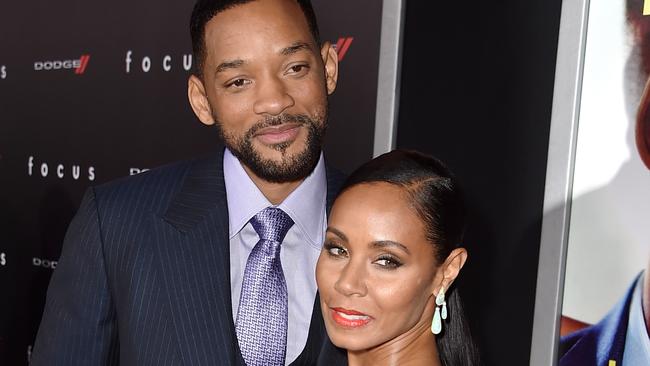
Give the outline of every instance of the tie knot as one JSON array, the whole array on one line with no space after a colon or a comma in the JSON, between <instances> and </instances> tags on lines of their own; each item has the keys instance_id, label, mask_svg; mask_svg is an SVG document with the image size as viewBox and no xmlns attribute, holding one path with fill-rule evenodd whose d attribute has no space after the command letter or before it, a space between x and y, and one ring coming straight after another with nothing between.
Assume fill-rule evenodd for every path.
<instances>
[{"instance_id":1,"label":"tie knot","mask_svg":"<svg viewBox=\"0 0 650 366\"><path fill-rule=\"evenodd\" d=\"M250 221L254 229L262 240L269 240L281 243L288 231L293 225L294 223L290 216L280 209L272 207L268 207L254 216Z\"/></svg>"}]
</instances>

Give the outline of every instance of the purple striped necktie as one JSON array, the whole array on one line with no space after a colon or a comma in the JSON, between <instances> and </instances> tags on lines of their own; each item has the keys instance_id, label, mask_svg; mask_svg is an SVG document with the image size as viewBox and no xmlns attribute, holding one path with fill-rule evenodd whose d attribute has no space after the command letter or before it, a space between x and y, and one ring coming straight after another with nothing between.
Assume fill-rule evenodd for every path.
<instances>
[{"instance_id":1,"label":"purple striped necktie","mask_svg":"<svg viewBox=\"0 0 650 366\"><path fill-rule=\"evenodd\" d=\"M292 219L279 208L270 207L261 211L250 220L253 227L260 239L249 255L245 269L236 323L236 330L239 346L247 366L284 366L287 340L288 312L288 299L286 283L281 264L280 253L280 246L285 236L294 223Z\"/></svg>"}]
</instances>

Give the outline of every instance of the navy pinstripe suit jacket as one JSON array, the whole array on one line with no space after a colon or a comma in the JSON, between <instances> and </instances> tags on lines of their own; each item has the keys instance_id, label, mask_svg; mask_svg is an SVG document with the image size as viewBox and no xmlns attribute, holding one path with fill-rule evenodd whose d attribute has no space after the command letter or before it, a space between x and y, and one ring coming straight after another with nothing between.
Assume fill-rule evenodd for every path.
<instances>
[{"instance_id":1,"label":"navy pinstripe suit jacket","mask_svg":"<svg viewBox=\"0 0 650 366\"><path fill-rule=\"evenodd\" d=\"M210 157L179 163L89 189L74 220L68 230L59 262L50 282L45 309L32 355L32 365L244 365L235 334L231 303L229 257L228 216L221 152ZM347 365L344 353L330 343L324 327L317 295L313 311L307 345L293 365ZM343 176L328 168L328 210Z\"/></svg>"}]
</instances>

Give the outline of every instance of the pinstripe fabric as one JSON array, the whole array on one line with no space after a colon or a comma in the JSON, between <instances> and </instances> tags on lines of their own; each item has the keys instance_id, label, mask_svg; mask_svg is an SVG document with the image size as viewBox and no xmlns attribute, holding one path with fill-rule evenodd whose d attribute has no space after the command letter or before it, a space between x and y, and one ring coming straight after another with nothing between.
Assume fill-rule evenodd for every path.
<instances>
[{"instance_id":1,"label":"pinstripe fabric","mask_svg":"<svg viewBox=\"0 0 650 366\"><path fill-rule=\"evenodd\" d=\"M228 221L222 164L223 157L220 153L208 158L179 163L89 189L75 218L68 229L62 253L48 289L46 306L32 356L33 365L244 365L236 340L230 297ZM318 357L329 365L346 363L340 351L336 350L327 339L317 297L307 344L303 352L293 365L315 365ZM328 168L328 208L341 181L340 175Z\"/></svg>"}]
</instances>

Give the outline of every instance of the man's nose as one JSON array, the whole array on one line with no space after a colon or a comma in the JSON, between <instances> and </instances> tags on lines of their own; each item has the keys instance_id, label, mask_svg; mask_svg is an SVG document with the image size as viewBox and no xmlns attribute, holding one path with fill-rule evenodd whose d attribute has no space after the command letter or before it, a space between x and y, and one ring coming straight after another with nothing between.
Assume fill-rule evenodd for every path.
<instances>
[{"instance_id":1,"label":"man's nose","mask_svg":"<svg viewBox=\"0 0 650 366\"><path fill-rule=\"evenodd\" d=\"M285 111L288 108L292 107L295 103L294 99L289 93L285 84L279 77L271 76L259 81L258 80L257 97L254 106L254 113L259 114L278 115Z\"/></svg>"}]
</instances>

